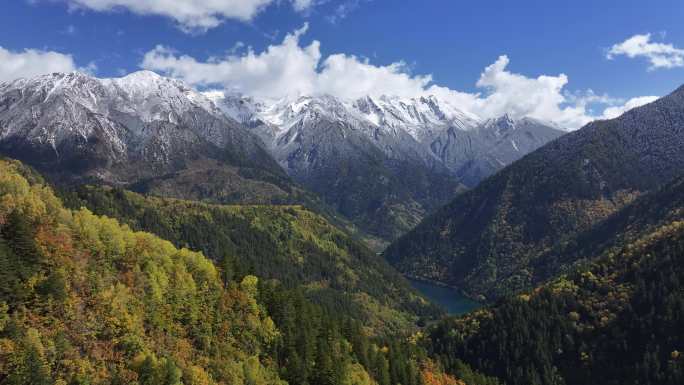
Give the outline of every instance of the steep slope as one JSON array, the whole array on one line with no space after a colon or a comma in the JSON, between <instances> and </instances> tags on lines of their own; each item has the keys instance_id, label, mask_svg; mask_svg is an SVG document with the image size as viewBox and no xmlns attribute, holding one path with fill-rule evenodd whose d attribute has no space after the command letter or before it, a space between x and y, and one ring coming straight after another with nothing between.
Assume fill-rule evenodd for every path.
<instances>
[{"instance_id":1,"label":"steep slope","mask_svg":"<svg viewBox=\"0 0 684 385\"><path fill-rule=\"evenodd\" d=\"M183 383L259 383L282 384L277 369L266 356L270 345L277 338L278 330L256 299L257 281L254 277L224 286L214 265L199 253L173 247L170 243L147 233L135 233L111 219L95 216L87 210L72 211L64 209L48 187L27 180L23 175L26 169L14 162L0 161L0 277L0 382L9 384L102 383L176 384Z\"/></svg>"},{"instance_id":2,"label":"steep slope","mask_svg":"<svg viewBox=\"0 0 684 385\"><path fill-rule=\"evenodd\" d=\"M529 266L554 245L587 230L634 199L639 194L657 188L681 173L684 165L684 87L671 94L653 103L630 111L617 119L593 122L576 132L564 136L531 153L482 183L476 188L460 196L387 249L385 256L403 272L455 285L474 295L485 295L491 299L511 291L527 288L537 279Z\"/></svg>"},{"instance_id":3,"label":"steep slope","mask_svg":"<svg viewBox=\"0 0 684 385\"><path fill-rule=\"evenodd\" d=\"M208 384L337 384L384 385L461 384L458 380L446 374L426 357L424 350L404 337L369 337L363 323L346 313L333 311L308 300L301 291L249 275L237 280L227 278L226 269L216 267L200 253L178 248L150 233L136 232L112 219L94 215L86 209L66 210L34 170L15 161L0 160L0 384L128 384L149 385ZM461 371L466 378L482 378L478 373L465 366Z\"/></svg>"},{"instance_id":4,"label":"steep slope","mask_svg":"<svg viewBox=\"0 0 684 385\"><path fill-rule=\"evenodd\" d=\"M252 129L264 140L274 157L294 179L322 197L324 201L355 222L363 229L386 240L394 239L414 226L428 213L454 196L461 187L447 169L408 132L401 129L387 129L375 125L351 105L331 96L300 97L294 101L284 100L272 106L264 107L251 122Z\"/></svg>"},{"instance_id":5,"label":"steep slope","mask_svg":"<svg viewBox=\"0 0 684 385\"><path fill-rule=\"evenodd\" d=\"M213 98L225 113L248 126L262 138L277 161L294 179L321 196L328 203L366 230L391 241L408 230L421 219L462 190L462 181L473 187L483 178L530 151L561 135L562 131L525 118L517 123L508 118L484 122L460 111L434 97L403 99L394 97L364 98L348 102L328 95L299 97L293 100L286 99L275 102L258 101L249 98L211 94Z\"/></svg>"},{"instance_id":6,"label":"steep slope","mask_svg":"<svg viewBox=\"0 0 684 385\"><path fill-rule=\"evenodd\" d=\"M62 194L67 205L75 209L86 207L97 214L115 218L137 230L149 231L171 241L176 245L200 250L220 266L227 280L240 279L247 274L253 274L264 279L274 279L289 288L303 287L308 297L322 304L332 312L351 315L362 321L369 331L374 334L411 329L419 316L434 317L440 312L417 294L407 281L382 258L354 240L321 217L299 206L220 206L188 201L148 197L120 189L85 186Z\"/></svg>"},{"instance_id":7,"label":"steep slope","mask_svg":"<svg viewBox=\"0 0 684 385\"><path fill-rule=\"evenodd\" d=\"M639 199L581 238L590 242L578 252L587 263L529 293L505 298L492 307L461 318L442 322L432 330L424 341L429 351L445 363L462 360L487 374L506 379L506 383L531 385L544 384L680 384L684 379L684 356L680 353L684 338L684 272L681 268L684 260L684 178Z\"/></svg>"},{"instance_id":8,"label":"steep slope","mask_svg":"<svg viewBox=\"0 0 684 385\"><path fill-rule=\"evenodd\" d=\"M151 72L142 71L117 79L97 79L81 73L58 73L0 84L0 153L26 161L60 183L78 183L92 179L115 185L134 186L140 190L164 195L199 198L225 202L259 202L297 200L296 195L301 194L264 148L257 137L218 110L210 100L177 81L161 77Z\"/></svg>"},{"instance_id":9,"label":"steep slope","mask_svg":"<svg viewBox=\"0 0 684 385\"><path fill-rule=\"evenodd\" d=\"M618 251L632 240L643 237L659 228L674 222L684 221L684 178L679 177L653 192L641 196L632 203L591 228L555 245L549 250L536 259L532 265L536 282L540 282L566 272L573 271L577 267L591 261L592 256Z\"/></svg>"}]
</instances>

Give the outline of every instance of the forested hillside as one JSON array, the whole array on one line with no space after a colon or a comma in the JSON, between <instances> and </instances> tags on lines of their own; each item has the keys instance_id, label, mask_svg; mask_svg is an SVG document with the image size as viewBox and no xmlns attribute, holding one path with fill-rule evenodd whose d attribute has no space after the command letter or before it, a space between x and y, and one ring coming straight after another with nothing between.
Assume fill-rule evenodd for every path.
<instances>
[{"instance_id":1,"label":"forested hillside","mask_svg":"<svg viewBox=\"0 0 684 385\"><path fill-rule=\"evenodd\" d=\"M598 231L584 235L590 246L576 249L578 253L592 252L592 246L600 246L601 255L583 254L585 264L531 292L505 298L492 307L461 318L447 320L431 329L424 341L429 351L450 369L456 368L460 359L483 372L506 380L507 384L533 385L540 384L681 384L684 380L684 337L684 256L684 230L683 211L684 183L680 180L634 203L599 227Z\"/></svg>"},{"instance_id":2,"label":"forested hillside","mask_svg":"<svg viewBox=\"0 0 684 385\"><path fill-rule=\"evenodd\" d=\"M123 190L104 187L84 186L63 193L68 205L74 208L86 207L98 214L116 218L135 229L149 231L178 245L201 251L221 267L226 280L239 279L247 274L253 274L265 279L276 279L288 288L303 287L308 297L332 310L358 317L371 331L410 330L420 316L435 317L440 311L419 296L406 280L383 259L329 223L324 218L298 206L231 206L213 205L197 202L149 197Z\"/></svg>"},{"instance_id":3,"label":"forested hillside","mask_svg":"<svg viewBox=\"0 0 684 385\"><path fill-rule=\"evenodd\" d=\"M379 337L371 336L365 324L346 313L335 311L308 299L308 288L291 287L275 281L242 274L215 265L201 253L178 248L151 233L135 232L113 219L95 215L85 208L74 210L65 209L39 175L18 162L2 160L0 164L0 384L251 384L389 385L394 384L458 385L463 383L442 371L440 364L431 360L411 334ZM464 378L484 378L466 367L459 369Z\"/></svg>"},{"instance_id":4,"label":"forested hillside","mask_svg":"<svg viewBox=\"0 0 684 385\"><path fill-rule=\"evenodd\" d=\"M0 275L0 384L103 383L111 380L115 383L178 384L182 378L188 383L211 383L211 379L231 383L281 383L276 365L264 356L269 346L279 335L272 320L257 302L257 279L251 275L240 282L222 283L219 272L211 262L199 253L181 249L148 233L135 232L111 219L96 216L87 210L70 211L64 208L48 187L28 181L18 173L23 167L3 160L0 164Z\"/></svg>"},{"instance_id":5,"label":"forested hillside","mask_svg":"<svg viewBox=\"0 0 684 385\"><path fill-rule=\"evenodd\" d=\"M684 221L684 177L680 177L651 193L640 196L632 203L589 230L576 235L556 244L549 250L540 256L532 265L533 271L538 283L555 277L565 272L570 272L595 257L611 250L615 252L628 243L645 235L661 226L677 221Z\"/></svg>"}]
</instances>

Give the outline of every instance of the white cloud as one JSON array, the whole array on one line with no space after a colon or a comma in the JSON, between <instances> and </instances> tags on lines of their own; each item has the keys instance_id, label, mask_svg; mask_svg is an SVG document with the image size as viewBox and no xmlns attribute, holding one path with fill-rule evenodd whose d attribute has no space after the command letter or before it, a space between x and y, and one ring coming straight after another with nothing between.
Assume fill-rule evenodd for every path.
<instances>
[{"instance_id":1,"label":"white cloud","mask_svg":"<svg viewBox=\"0 0 684 385\"><path fill-rule=\"evenodd\" d=\"M644 96L630 99L622 105L609 107L605 109L601 118L604 119L612 119L617 117L629 110L653 102L659 98L656 96Z\"/></svg>"},{"instance_id":2,"label":"white cloud","mask_svg":"<svg viewBox=\"0 0 684 385\"><path fill-rule=\"evenodd\" d=\"M620 43L613 45L608 51L606 55L608 59L612 59L617 56L623 55L631 58L642 57L647 58L650 62L649 70L664 68L668 69L678 67L684 67L684 49L677 48L671 44L651 42L651 34L637 34Z\"/></svg>"},{"instance_id":3,"label":"white cloud","mask_svg":"<svg viewBox=\"0 0 684 385\"><path fill-rule=\"evenodd\" d=\"M243 55L230 54L222 58L211 58L203 63L187 55L177 56L174 51L166 47L158 46L144 56L141 66L147 69L159 71L174 77L181 78L190 84L202 86L220 85L229 90L259 97L274 98L305 94L329 94L348 99L358 98L367 95L378 95L387 94L408 97L421 93L431 81L431 76L412 76L405 71L405 65L401 62L383 66L372 65L367 60L343 54L333 54L322 60L319 41L315 41L304 47L300 46L300 37L308 30L307 25L286 36L281 44L268 46L262 53L255 53L251 48Z\"/></svg>"},{"instance_id":4,"label":"white cloud","mask_svg":"<svg viewBox=\"0 0 684 385\"><path fill-rule=\"evenodd\" d=\"M368 2L373 0L346 0L337 6L332 14L327 17L327 19L330 23L335 24L344 19L350 14L354 11L360 7L362 2Z\"/></svg>"},{"instance_id":5,"label":"white cloud","mask_svg":"<svg viewBox=\"0 0 684 385\"><path fill-rule=\"evenodd\" d=\"M86 9L101 12L107 12L122 9L141 15L158 15L173 19L184 31L204 31L218 26L226 20L230 19L244 21L250 21L258 14L268 6L279 1L277 0L204 0L200 1L194 0L60 0L65 2L73 9ZM290 0L294 9L298 11L305 11L315 4L315 0Z\"/></svg>"},{"instance_id":6,"label":"white cloud","mask_svg":"<svg viewBox=\"0 0 684 385\"><path fill-rule=\"evenodd\" d=\"M15 52L0 47L0 82L5 81L10 81L18 78L27 77L31 77L47 73L58 72L67 72L74 71L78 69L71 55L67 55L52 51L46 51L31 49ZM89 66L92 71L96 68Z\"/></svg>"},{"instance_id":7,"label":"white cloud","mask_svg":"<svg viewBox=\"0 0 684 385\"><path fill-rule=\"evenodd\" d=\"M435 84L430 75L413 75L402 61L383 66L370 63L368 59L340 53L322 57L319 41L314 41L304 47L299 41L307 29L307 25L286 36L282 43L271 45L258 54L249 48L244 54L230 53L224 57L214 57L204 61L185 55L180 55L168 47L159 46L145 54L141 67L161 72L200 87L217 87L261 98L276 98L304 94L328 94L347 99L352 99L370 95L390 95L408 98L432 94L464 111L486 118L497 117L507 113L514 117L528 116L552 122L570 129L578 128L592 120L604 117L602 112L594 113L590 107L602 106L611 117L618 114L644 98L635 98L622 105L623 101L595 94L591 90L578 94L570 94L564 90L569 80L565 74L530 77L512 72L508 68L510 60L505 54L485 68L476 84L481 91L477 93L462 92Z\"/></svg>"},{"instance_id":8,"label":"white cloud","mask_svg":"<svg viewBox=\"0 0 684 385\"><path fill-rule=\"evenodd\" d=\"M476 85L489 93L485 97L478 99L478 106L483 116L495 116L507 113L513 116L532 116L539 119L554 121L565 126L578 126L584 124L582 120L583 109L576 106L572 107L560 107L567 101L562 91L568 82L568 78L564 73L556 76L541 75L536 78L529 78L523 75L513 73L507 70L509 60L508 56L502 56L493 64L486 67Z\"/></svg>"},{"instance_id":9,"label":"white cloud","mask_svg":"<svg viewBox=\"0 0 684 385\"><path fill-rule=\"evenodd\" d=\"M316 2L315 0L293 0L292 3L293 3L293 7L295 10L300 12L305 11L311 8Z\"/></svg>"},{"instance_id":10,"label":"white cloud","mask_svg":"<svg viewBox=\"0 0 684 385\"><path fill-rule=\"evenodd\" d=\"M306 24L303 28L287 35L280 45L271 45L264 52L257 54L250 48L242 55L231 54L223 58L211 58L204 63L186 55L176 56L175 52L167 47L159 46L145 54L142 64L143 68L160 71L174 77L180 78L193 85L221 85L228 89L261 97L279 97L294 93L314 93L316 89L316 69L321 57L318 41L306 47L299 47L299 37L308 30Z\"/></svg>"},{"instance_id":11,"label":"white cloud","mask_svg":"<svg viewBox=\"0 0 684 385\"><path fill-rule=\"evenodd\" d=\"M369 63L368 59L361 59L353 55L335 54L328 57L323 61L320 71L316 72L316 93L329 94L348 99L359 98L368 95L376 96L383 95L393 95L401 97L411 97L421 94L432 81L432 76L413 76L407 72L405 63L398 62L385 66L376 66Z\"/></svg>"}]
</instances>

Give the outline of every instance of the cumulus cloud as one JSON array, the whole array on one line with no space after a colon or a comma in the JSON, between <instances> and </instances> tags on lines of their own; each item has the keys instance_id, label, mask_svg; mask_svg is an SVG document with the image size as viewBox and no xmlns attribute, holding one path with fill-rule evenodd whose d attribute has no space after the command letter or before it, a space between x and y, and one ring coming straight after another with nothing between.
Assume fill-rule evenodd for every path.
<instances>
[{"instance_id":1,"label":"cumulus cloud","mask_svg":"<svg viewBox=\"0 0 684 385\"><path fill-rule=\"evenodd\" d=\"M0 82L13 80L18 78L27 77L31 77L47 73L58 72L67 72L74 71L78 69L71 55L64 54L52 51L46 51L31 49L15 52L0 47ZM94 70L94 65L90 65L89 69Z\"/></svg>"},{"instance_id":2,"label":"cumulus cloud","mask_svg":"<svg viewBox=\"0 0 684 385\"><path fill-rule=\"evenodd\" d=\"M565 74L530 77L508 70L510 59L504 55L485 68L476 83L479 92L474 93L454 90L434 83L431 75L413 75L402 61L386 65L374 65L366 58L340 53L322 57L319 42L315 40L306 46L299 43L307 30L306 26L288 34L280 44L272 44L259 54L250 48L243 54L230 53L223 57L213 57L203 61L176 52L171 48L160 46L146 53L140 67L161 72L203 88L217 88L262 98L278 98L296 95L330 94L345 99L353 99L365 96L391 95L405 98L433 95L457 108L484 118L498 117L506 113L514 117L528 116L551 122L570 129L578 128L592 120L605 116L600 112L594 114L590 107L601 106L613 117L646 98L636 98L626 102L595 94L590 90L577 95L564 91L569 81Z\"/></svg>"},{"instance_id":3,"label":"cumulus cloud","mask_svg":"<svg viewBox=\"0 0 684 385\"><path fill-rule=\"evenodd\" d=\"M141 67L148 69L159 71L171 76L180 78L193 85L206 86L214 86L219 85L228 90L264 98L278 98L287 96L307 94L329 94L348 99L357 98L368 95L381 95L386 94L407 97L414 96L422 92L432 80L430 76L412 76L405 71L406 67L403 63L394 63L387 66L374 66L364 59L342 54L334 54L322 60L319 41L314 41L304 48L299 44L301 36L307 31L308 25L286 36L281 44L268 46L262 53L255 53L251 48L243 55L230 54L222 58L214 58L201 62L187 55L177 55L171 48L159 46L145 54Z\"/></svg>"},{"instance_id":4,"label":"cumulus cloud","mask_svg":"<svg viewBox=\"0 0 684 385\"><path fill-rule=\"evenodd\" d=\"M651 34L637 34L620 43L614 45L608 50L606 55L608 59L613 59L614 57L623 55L632 58L642 57L648 59L650 63L649 71L663 68L668 69L678 67L684 67L684 49L678 48L671 44L651 42Z\"/></svg>"},{"instance_id":5,"label":"cumulus cloud","mask_svg":"<svg viewBox=\"0 0 684 385\"><path fill-rule=\"evenodd\" d=\"M543 120L554 121L567 126L575 126L583 124L579 121L583 112L572 107L560 107L567 101L562 91L568 82L568 78L564 73L556 76L541 75L536 78L530 78L520 74L513 73L507 70L510 60L506 55L499 57L495 63L485 68L476 85L487 92L486 96L477 100L480 113L486 116L496 116L506 112L513 116L532 116Z\"/></svg>"},{"instance_id":6,"label":"cumulus cloud","mask_svg":"<svg viewBox=\"0 0 684 385\"><path fill-rule=\"evenodd\" d=\"M180 78L193 85L220 85L231 90L260 97L280 97L294 93L310 94L316 92L316 68L321 58L320 45L317 41L304 48L299 46L299 38L309 27L306 25L300 29L286 36L281 44L269 46L264 52L256 54L250 47L243 55L231 54L223 58L211 58L203 63L187 55L178 55L169 47L159 46L145 54L142 64L143 68L159 71L171 76Z\"/></svg>"},{"instance_id":7,"label":"cumulus cloud","mask_svg":"<svg viewBox=\"0 0 684 385\"><path fill-rule=\"evenodd\" d=\"M218 26L226 20L230 19L244 21L250 21L269 5L278 2L277 0L205 0L201 1L191 0L60 0L65 2L73 9L86 9L99 12L107 12L122 9L141 15L157 15L172 18L184 31L205 31ZM315 4L315 0L291 0L291 4L296 11L305 11Z\"/></svg>"}]
</instances>

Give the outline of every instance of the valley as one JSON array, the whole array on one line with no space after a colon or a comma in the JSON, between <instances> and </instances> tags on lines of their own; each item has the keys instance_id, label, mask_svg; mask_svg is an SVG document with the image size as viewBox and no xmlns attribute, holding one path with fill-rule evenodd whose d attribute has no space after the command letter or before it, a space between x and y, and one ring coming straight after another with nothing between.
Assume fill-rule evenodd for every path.
<instances>
[{"instance_id":1,"label":"valley","mask_svg":"<svg viewBox=\"0 0 684 385\"><path fill-rule=\"evenodd\" d=\"M375 122L340 101L307 99L286 130L252 115L242 115L244 127L211 100L174 81L140 72L125 80L101 80L75 75L59 75L2 86L4 154L27 161L2 160L2 240L4 343L14 349L0 358L5 371L75 379L78 370L91 380L97 371L125 377L160 376L209 377L233 383L259 377L266 383L321 381L319 365L330 365L329 382L425 384L428 378L476 385L513 384L582 383L592 377L610 383L626 369L604 355L620 340L615 335L594 340L592 336L608 328L633 327L625 322L645 322L643 295L664 302L651 310L665 321L640 338L626 365L670 361L666 369L640 369L629 375L645 379L656 376L674 384L681 378L679 357L670 358L652 342L680 322L677 269L679 229L683 215L680 148L684 145L682 90L611 121L600 121L540 145L496 165L482 158L472 181L449 165L450 151L442 151L442 158L419 144L416 124L385 138L413 138L407 146L418 158L381 151L377 137L364 134ZM48 133L32 130L21 112L39 94L54 99L56 116L43 101L39 118L57 122L85 105L68 103L92 86L106 96L117 82L136 82L144 98L174 93L212 123L199 123L193 140L184 133L173 137L208 146L177 155L147 158L139 154L157 154L159 131L144 139L167 116L136 109L137 133L117 108L99 112L90 119L110 122L112 129L101 140L81 139L106 133L72 120L78 130L65 131L54 123ZM117 356L97 359L72 328L86 321L71 317L63 327L38 326L30 319L57 320L67 316L52 305L77 306L82 301L97 303L111 295L129 311L129 320L108 319L101 326L109 328L126 321L132 329L104 329L95 338ZM387 215L394 216L412 202L414 212L401 220L407 232L380 254L370 248L394 237L365 231L372 225L356 215L364 210L359 197L379 199L388 191L396 199ZM239 337L220 337L188 329L166 344L154 345L160 328L213 328L190 313L204 305L219 309L233 321L221 321L221 316L207 322L251 322L252 332L239 325ZM547 129L534 120L502 118L460 131L460 135L492 136L512 145ZM311 170L343 167L365 147L380 167L366 175L335 171L342 207L326 191L327 187L306 182ZM37 339L55 344L62 335L76 350L60 350L59 360L81 357L79 366L58 369L57 359L41 355ZM307 142L318 152L324 142L335 143L313 163L298 163L292 154L303 154L303 137L314 134ZM432 214L393 184L410 179L436 211ZM254 145L248 154L240 143L238 156L212 156L213 149L234 150L230 130ZM452 178L477 187L456 183L437 197L423 194L439 181L430 178ZM212 283L199 285L210 292L176 303L174 290L191 290L208 276ZM387 191L365 181L387 172ZM200 299L229 296L235 309ZM181 287L179 268L195 275L188 288ZM293 138L280 159L279 146L267 142L269 131L277 144ZM154 288L162 295L133 303L129 293L151 296ZM169 353L180 342L189 343L193 353ZM494 340L506 344L505 353L487 348ZM664 349L677 352L678 333ZM136 256L150 254L159 259L154 265ZM217 338L231 340L230 345L210 347ZM349 171L374 162L362 157ZM367 217L384 224L388 220L376 212ZM95 99L92 112L111 105ZM644 127L659 129L644 142ZM136 335L138 347L119 344ZM433 139L436 123L424 117ZM405 167L383 169L400 158ZM328 184L335 178L321 173L320 179ZM170 267L166 261L178 261L186 267ZM202 362L192 361L187 354L203 356ZM92 317L104 315L97 304ZM229 377L244 371L245 380ZM238 306L249 306L253 314L245 313ZM569 369L582 361L582 371ZM455 200L436 210L450 196ZM13 91L27 83L28 91ZM88 169L67 164L89 164ZM338 350L348 343L349 353ZM599 374L600 367L615 368ZM95 273L103 278L85 279Z\"/></svg>"},{"instance_id":2,"label":"valley","mask_svg":"<svg viewBox=\"0 0 684 385\"><path fill-rule=\"evenodd\" d=\"M545 2L399 2L387 0L53 0L6 2L0 15L0 385L684 385L684 90L683 5L673 0L653 6L580 0L562 5Z\"/></svg>"}]
</instances>

